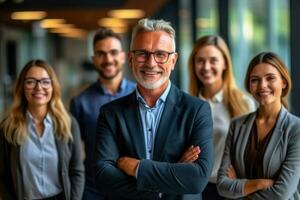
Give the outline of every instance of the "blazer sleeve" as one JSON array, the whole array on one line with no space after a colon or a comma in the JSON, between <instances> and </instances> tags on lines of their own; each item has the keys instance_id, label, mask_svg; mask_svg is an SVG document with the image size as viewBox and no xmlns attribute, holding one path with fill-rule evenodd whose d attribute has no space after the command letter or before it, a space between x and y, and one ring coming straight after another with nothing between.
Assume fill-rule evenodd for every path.
<instances>
[{"instance_id":1,"label":"blazer sleeve","mask_svg":"<svg viewBox=\"0 0 300 200\"><path fill-rule=\"evenodd\" d=\"M275 181L273 186L265 190L259 191L249 196L250 199L261 200L268 199L277 200L286 199L290 199L293 195L298 189L300 176L300 134L299 129L300 131L299 125L290 131L291 137L288 138L287 150L286 157L283 163L282 162L278 178Z\"/></svg>"},{"instance_id":2,"label":"blazer sleeve","mask_svg":"<svg viewBox=\"0 0 300 200\"><path fill-rule=\"evenodd\" d=\"M75 119L76 119L78 124L79 124L80 134L81 138L83 139L85 138L84 133L85 133L83 129L84 129L84 124L81 123L83 123L81 119L82 117L81 112L81 108L80 99L79 101L78 97L75 97L71 99L69 108L70 112Z\"/></svg>"},{"instance_id":3,"label":"blazer sleeve","mask_svg":"<svg viewBox=\"0 0 300 200\"><path fill-rule=\"evenodd\" d=\"M79 108L78 110L79 104L77 100L76 102L76 98L72 98L70 102L70 106L69 107L70 111L74 118L75 117L78 121L79 115L80 117Z\"/></svg>"},{"instance_id":4,"label":"blazer sleeve","mask_svg":"<svg viewBox=\"0 0 300 200\"><path fill-rule=\"evenodd\" d=\"M231 122L228 135L227 135L225 147L223 156L220 168L219 167L217 182L217 188L220 195L227 198L234 199L244 197L244 186L247 180L248 179L230 179L226 174L227 168L231 165L234 158L232 158L233 153L231 152L234 148L233 144L235 144L233 134L236 128L234 124L234 122Z\"/></svg>"},{"instance_id":5,"label":"blazer sleeve","mask_svg":"<svg viewBox=\"0 0 300 200\"><path fill-rule=\"evenodd\" d=\"M139 191L150 190L168 194L196 194L201 193L206 186L212 170L214 157L213 156L212 129L212 122L210 106L207 102L203 102L197 109L193 119L188 119L185 123L191 123L191 132L192 130L190 141L187 141L188 144L199 145L201 152L199 157L194 163L178 163L162 162L144 159L140 162L137 180L137 188Z\"/></svg>"},{"instance_id":6,"label":"blazer sleeve","mask_svg":"<svg viewBox=\"0 0 300 200\"><path fill-rule=\"evenodd\" d=\"M13 188L12 181L10 175L11 173L9 168L10 168L9 152L7 147L7 143L4 137L4 134L2 128L0 131L0 176L0 199L11 200L15 199L15 197L13 197Z\"/></svg>"},{"instance_id":7,"label":"blazer sleeve","mask_svg":"<svg viewBox=\"0 0 300 200\"><path fill-rule=\"evenodd\" d=\"M95 148L95 164L94 168L95 174L95 180L98 191L103 194L110 196L118 197L118 196L122 197L126 196L126 198L131 199L143 199L148 200L155 199L159 196L157 192L149 191L138 191L136 188L136 179L133 177L127 175L117 168L116 161L120 156L118 145L118 139L116 135L114 130L117 125L115 123L115 119L112 119L112 115L110 114L108 110L103 111L103 107L101 107L100 112L97 123L96 143Z\"/></svg>"},{"instance_id":8,"label":"blazer sleeve","mask_svg":"<svg viewBox=\"0 0 300 200\"><path fill-rule=\"evenodd\" d=\"M72 124L71 128L73 139L71 146L72 144L72 154L69 166L69 173L71 185L71 199L76 199L80 200L82 198L84 187L85 180L84 179L84 170L83 161L82 150L83 152L82 146L80 140L80 136L79 127L77 122L73 117L72 119Z\"/></svg>"}]
</instances>

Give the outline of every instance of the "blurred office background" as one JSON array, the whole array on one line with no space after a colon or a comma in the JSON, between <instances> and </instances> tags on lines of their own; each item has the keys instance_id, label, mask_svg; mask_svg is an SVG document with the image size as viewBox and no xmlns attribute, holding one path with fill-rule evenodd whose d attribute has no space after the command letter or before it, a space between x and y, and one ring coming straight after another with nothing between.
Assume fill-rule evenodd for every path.
<instances>
[{"instance_id":1,"label":"blurred office background","mask_svg":"<svg viewBox=\"0 0 300 200\"><path fill-rule=\"evenodd\" d=\"M187 62L193 43L198 37L208 34L219 34L228 42L232 54L235 76L240 87L243 88L243 80L248 63L253 56L262 51L273 51L280 55L288 66L292 76L293 88L290 100L292 112L300 116L300 59L300 1L296 0L151 0L23 0L0 0L0 118L12 101L15 80L20 70L29 59L36 58L44 59L52 65L58 74L62 86L64 103L68 106L70 98L80 92L86 85L95 80L97 75L93 70L91 62L92 50L92 40L94 32L101 26L110 27L123 36L125 51L128 51L132 27L138 19L148 17L169 20L177 32L177 50L180 56L176 69L172 75L172 82L182 89L187 91L189 80ZM132 79L131 70L125 65L125 76ZM26 13L33 10L35 13Z\"/></svg>"}]
</instances>

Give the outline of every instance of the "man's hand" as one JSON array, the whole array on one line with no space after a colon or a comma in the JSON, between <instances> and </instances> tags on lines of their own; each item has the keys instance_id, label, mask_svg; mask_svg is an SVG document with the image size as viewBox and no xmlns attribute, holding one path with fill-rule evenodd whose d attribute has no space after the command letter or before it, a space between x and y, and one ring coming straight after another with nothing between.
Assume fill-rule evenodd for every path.
<instances>
[{"instance_id":1,"label":"man's hand","mask_svg":"<svg viewBox=\"0 0 300 200\"><path fill-rule=\"evenodd\" d=\"M128 175L133 176L137 175L136 174L136 171L138 164L139 166L140 160L134 158L128 157L120 157L117 161L117 167Z\"/></svg>"},{"instance_id":2,"label":"man's hand","mask_svg":"<svg viewBox=\"0 0 300 200\"><path fill-rule=\"evenodd\" d=\"M226 174L229 178L233 179L237 179L238 178L235 171L234 167L231 165L227 168L227 170Z\"/></svg>"},{"instance_id":3,"label":"man's hand","mask_svg":"<svg viewBox=\"0 0 300 200\"><path fill-rule=\"evenodd\" d=\"M179 161L179 162L186 163L191 163L198 159L199 155L201 151L199 147L200 146L195 146L191 145L186 151L183 155Z\"/></svg>"}]
</instances>

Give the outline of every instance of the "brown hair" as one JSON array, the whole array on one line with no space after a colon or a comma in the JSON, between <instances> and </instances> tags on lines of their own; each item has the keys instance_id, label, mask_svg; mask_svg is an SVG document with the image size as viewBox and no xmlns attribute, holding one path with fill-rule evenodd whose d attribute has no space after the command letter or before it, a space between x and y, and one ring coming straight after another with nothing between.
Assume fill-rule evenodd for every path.
<instances>
[{"instance_id":1,"label":"brown hair","mask_svg":"<svg viewBox=\"0 0 300 200\"><path fill-rule=\"evenodd\" d=\"M93 47L95 48L96 43L101 40L103 40L107 38L115 38L120 41L121 45L122 43L122 41L120 35L119 35L110 29L103 27L99 29L98 29L94 36L93 41Z\"/></svg>"},{"instance_id":2,"label":"brown hair","mask_svg":"<svg viewBox=\"0 0 300 200\"><path fill-rule=\"evenodd\" d=\"M200 48L211 45L217 48L222 54L225 61L226 68L223 72L222 79L223 77L223 93L224 101L228 108L231 116L232 117L238 116L245 113L250 112L247 104L243 98L243 94L238 88L235 82L233 74L232 64L230 52L227 45L223 39L219 36L212 35L208 35L198 39L194 45L193 49L190 55L188 63L190 80L189 89L190 94L194 96L198 96L204 86L202 82L197 78L195 70L195 57Z\"/></svg>"},{"instance_id":3,"label":"brown hair","mask_svg":"<svg viewBox=\"0 0 300 200\"><path fill-rule=\"evenodd\" d=\"M291 80L288 69L287 68L283 61L281 60L279 56L272 52L261 52L252 59L249 64L246 75L245 80L245 87L249 93L250 91L250 85L249 83L250 79L250 75L254 67L262 63L266 63L271 65L277 69L281 76L285 81L286 82L286 86L282 91L281 102L287 109L288 107L288 102L286 98L290 91L292 86Z\"/></svg>"}]
</instances>

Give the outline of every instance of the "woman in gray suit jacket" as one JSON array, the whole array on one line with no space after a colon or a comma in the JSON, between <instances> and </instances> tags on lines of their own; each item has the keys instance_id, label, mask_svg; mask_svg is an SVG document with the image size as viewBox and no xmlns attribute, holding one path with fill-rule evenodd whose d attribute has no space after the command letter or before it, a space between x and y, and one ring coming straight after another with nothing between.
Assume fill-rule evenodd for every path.
<instances>
[{"instance_id":1,"label":"woman in gray suit jacket","mask_svg":"<svg viewBox=\"0 0 300 200\"><path fill-rule=\"evenodd\" d=\"M291 88L291 80L287 68L278 56L273 53L267 52L263 52L254 57L249 65L245 80L246 89L251 93L258 103L259 107L256 112L234 119L231 123L227 139L221 166L218 173L217 187L220 195L232 199L253 199L257 200L270 199L274 200L277 199L285 200L292 199L300 199L299 187L300 169L300 119L287 111L286 109L288 105L286 98Z\"/></svg>"},{"instance_id":2,"label":"woman in gray suit jacket","mask_svg":"<svg viewBox=\"0 0 300 200\"><path fill-rule=\"evenodd\" d=\"M68 200L81 199L83 191L84 181L84 170L81 152L81 147L79 129L77 122L69 116L62 103L60 88L57 78L54 71L48 64L41 60L33 60L27 63L21 72L16 84L13 103L9 111L0 124L0 199L16 199L20 200L27 199Z\"/></svg>"}]
</instances>

